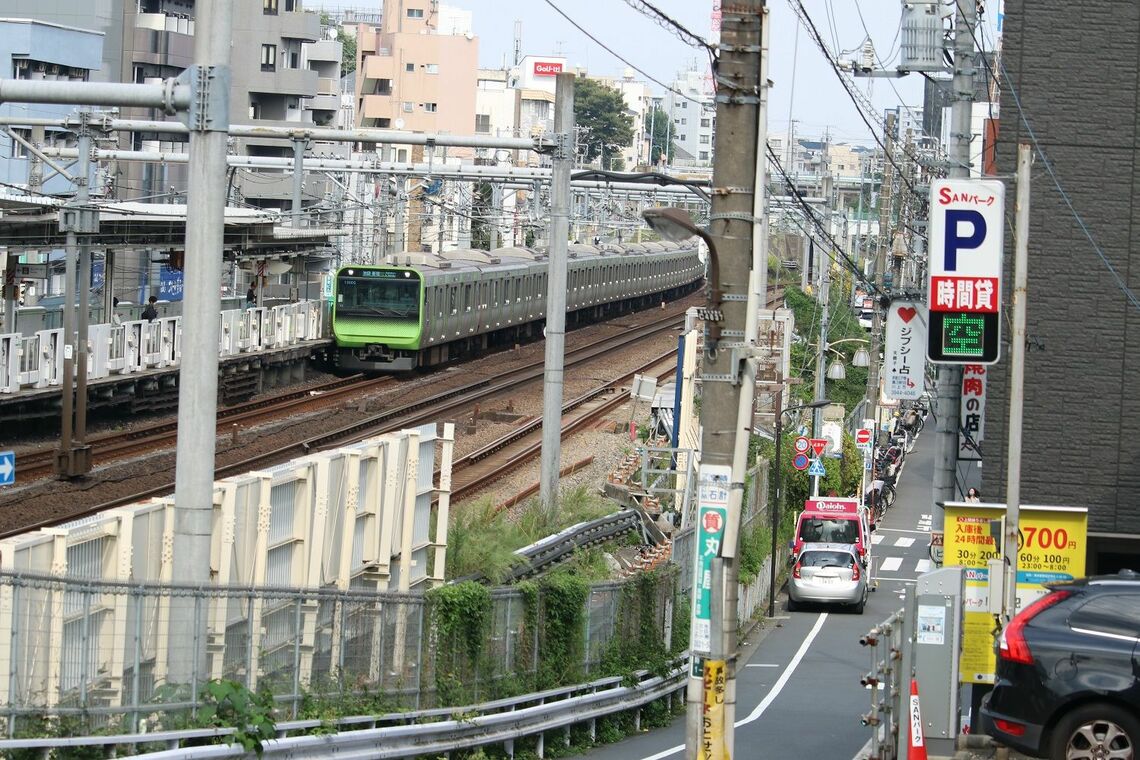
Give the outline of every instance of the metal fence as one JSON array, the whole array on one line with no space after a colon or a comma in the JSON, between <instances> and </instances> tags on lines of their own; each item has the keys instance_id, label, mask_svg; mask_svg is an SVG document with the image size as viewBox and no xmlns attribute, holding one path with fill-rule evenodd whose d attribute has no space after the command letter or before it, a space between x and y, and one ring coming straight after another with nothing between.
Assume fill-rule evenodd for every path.
<instances>
[{"instance_id":1,"label":"metal fence","mask_svg":"<svg viewBox=\"0 0 1140 760\"><path fill-rule=\"evenodd\" d=\"M48 714L82 719L84 729L134 731L168 727L161 714L195 709L202 683L190 674L235 681L253 689L269 689L287 715L296 719L307 699L365 693L384 696L377 706L395 710L433 707L447 701L437 690L437 673L451 673L456 663L439 661L441 649L430 632L429 602L423 595L351 591L151 585L0 572L0 673L7 674L8 699L0 708L8 737L18 736L31 720ZM462 671L465 694L483 700L501 693L496 684L503 678L535 675L539 666L536 626L527 626L524 596L512 588L493 589L490 631L480 663L472 672ZM618 613L624 583L606 583L592 587L585 606L581 672L595 674L610 641L622 631ZM670 621L673 584L666 583L653 604L654 624L664 640ZM194 633L178 637L170 634L175 625Z\"/></svg>"}]
</instances>

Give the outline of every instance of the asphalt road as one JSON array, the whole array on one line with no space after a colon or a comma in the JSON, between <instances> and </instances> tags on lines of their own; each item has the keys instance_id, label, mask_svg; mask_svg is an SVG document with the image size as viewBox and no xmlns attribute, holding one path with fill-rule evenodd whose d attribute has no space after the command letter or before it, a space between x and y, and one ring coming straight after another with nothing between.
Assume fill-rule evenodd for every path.
<instances>
[{"instance_id":1,"label":"asphalt road","mask_svg":"<svg viewBox=\"0 0 1140 760\"><path fill-rule=\"evenodd\" d=\"M793 613L781 612L776 620L765 625L759 641L751 639L743 646L738 674L738 700L734 758L817 758L842 759L855 757L870 737L869 728L862 727L858 717L870 708L870 692L860 685L860 678L870 667L870 654L858 644L859 636L902 606L902 594L918 575L929 570L928 541L934 509L931 501L934 437L924 433L906 460L894 504L874 536L873 560L878 581L877 591L871 594L863 615L820 606ZM684 756L684 720L681 716L669 726L593 750L586 756L591 760L660 760Z\"/></svg>"}]
</instances>

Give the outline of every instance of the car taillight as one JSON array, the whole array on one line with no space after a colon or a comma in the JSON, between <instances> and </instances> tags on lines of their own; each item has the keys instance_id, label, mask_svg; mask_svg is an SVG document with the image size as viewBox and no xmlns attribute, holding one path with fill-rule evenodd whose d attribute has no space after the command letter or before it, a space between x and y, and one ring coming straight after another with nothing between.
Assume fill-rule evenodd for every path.
<instances>
[{"instance_id":1,"label":"car taillight","mask_svg":"<svg viewBox=\"0 0 1140 760\"><path fill-rule=\"evenodd\" d=\"M793 567L792 572L792 577L796 579L801 579L801 564L798 560Z\"/></svg>"},{"instance_id":2,"label":"car taillight","mask_svg":"<svg viewBox=\"0 0 1140 760\"><path fill-rule=\"evenodd\" d=\"M1053 591L1035 601L1016 615L1002 632L999 638L999 654L1003 659L1024 664L1033 664L1033 658L1023 634L1024 628L1032 618L1071 595L1070 591Z\"/></svg>"},{"instance_id":3,"label":"car taillight","mask_svg":"<svg viewBox=\"0 0 1140 760\"><path fill-rule=\"evenodd\" d=\"M855 562L852 566L851 581L858 581L860 578L860 571L858 562Z\"/></svg>"},{"instance_id":4,"label":"car taillight","mask_svg":"<svg viewBox=\"0 0 1140 760\"><path fill-rule=\"evenodd\" d=\"M1001 719L995 719L994 724L998 729L1007 734L1014 736L1023 736L1027 727L1023 724L1017 723Z\"/></svg>"}]
</instances>

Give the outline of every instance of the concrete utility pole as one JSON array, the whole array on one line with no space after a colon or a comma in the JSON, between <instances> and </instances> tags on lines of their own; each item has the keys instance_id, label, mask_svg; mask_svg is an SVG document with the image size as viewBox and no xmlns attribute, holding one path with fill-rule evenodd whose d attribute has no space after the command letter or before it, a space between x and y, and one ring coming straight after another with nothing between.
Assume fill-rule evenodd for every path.
<instances>
[{"instance_id":1,"label":"concrete utility pole","mask_svg":"<svg viewBox=\"0 0 1140 760\"><path fill-rule=\"evenodd\" d=\"M820 328L816 370L814 400L826 398L825 380L826 376L828 341L831 263L821 249L818 265L819 279L818 301L821 308ZM825 141L821 166L822 194L824 198L824 214L828 233L831 233L832 217L832 178L830 173L828 141ZM818 407L813 410L813 422L812 437L822 438L822 408ZM812 476L812 496L819 497L820 476Z\"/></svg>"},{"instance_id":2,"label":"concrete utility pole","mask_svg":"<svg viewBox=\"0 0 1140 760\"><path fill-rule=\"evenodd\" d=\"M226 185L227 130L229 125L230 57L233 0L205 0L200 3L192 75L198 79L201 95L191 106L189 116L191 161L189 165L182 340L183 362L180 371L175 497L174 576L180 583L206 586L211 584L211 550L218 371L219 322L217 312L221 281ZM193 598L185 598L171 607L171 656L170 683L196 683L204 673L207 650L200 611L196 616Z\"/></svg>"},{"instance_id":3,"label":"concrete utility pole","mask_svg":"<svg viewBox=\"0 0 1140 760\"><path fill-rule=\"evenodd\" d=\"M893 148L893 137L895 126L895 114L888 112L886 121L885 148L885 158L880 193L880 214L874 280L877 287L881 292L884 286L884 276L886 265L886 251L890 239L889 234L891 215L893 172L893 166L890 159ZM867 398L868 403L866 416L875 420L876 432L879 424L878 415L880 367L880 350L883 328L882 308L878 301L878 296L874 294L875 301L873 313L873 322L870 339L870 365L868 371Z\"/></svg>"},{"instance_id":4,"label":"concrete utility pole","mask_svg":"<svg viewBox=\"0 0 1140 760\"><path fill-rule=\"evenodd\" d=\"M954 45L954 74L952 82L951 147L949 177L962 178L970 176L971 121L974 96L974 55L973 31L976 25L976 5L968 0L956 2ZM956 496L956 475L958 456L958 433L962 376L962 366L953 364L938 364L936 384L936 407L937 425L932 500L935 504L954 500Z\"/></svg>"},{"instance_id":5,"label":"concrete utility pole","mask_svg":"<svg viewBox=\"0 0 1140 760\"><path fill-rule=\"evenodd\" d=\"M717 102L718 148L714 155L711 219L710 274L711 307L705 314L705 355L702 361L701 458L699 477L700 507L714 507L721 491L727 490L723 539L711 563L712 583L709 593L709 651L695 647L687 692L686 756L695 759L705 746L712 746L710 758L733 757L736 695L735 668L737 649L738 543L748 446L753 424L753 403L757 371L759 314L767 287L766 208L765 191L767 122L767 9L764 0L745 0L723 8ZM716 670L726 675L723 691L705 678ZM706 697L724 709L705 714ZM700 612L694 602L694 627Z\"/></svg>"},{"instance_id":6,"label":"concrete utility pole","mask_svg":"<svg viewBox=\"0 0 1140 760\"><path fill-rule=\"evenodd\" d=\"M567 268L569 219L571 192L571 179L574 157L574 73L557 74L554 125L556 146L553 160L546 310L544 391L540 480L540 499L544 508L554 515L557 508L560 469Z\"/></svg>"},{"instance_id":7,"label":"concrete utility pole","mask_svg":"<svg viewBox=\"0 0 1140 760\"><path fill-rule=\"evenodd\" d=\"M56 455L55 470L60 478L74 478L91 471L90 449L85 443L87 379L87 314L90 283L90 250L86 235L98 231L98 211L89 206L90 155L92 144L91 111L83 108L78 115L78 125L76 129L79 165L75 178L76 190L75 198L60 215L59 228L66 233L66 254L63 317L64 339L64 357L61 386L61 442ZM76 260L81 260L80 274L81 279L77 281ZM77 337L76 322L77 310L82 324ZM73 399L73 382L78 387ZM80 294L77 308L77 282Z\"/></svg>"},{"instance_id":8,"label":"concrete utility pole","mask_svg":"<svg viewBox=\"0 0 1140 760\"><path fill-rule=\"evenodd\" d=\"M1019 144L1016 198L1016 221L1013 272L1014 282L1011 296L1012 316L1012 327L1010 339L1010 355L1011 369L1006 494L1006 518L1003 550L1007 571L1003 587L1004 622L1008 622L1016 612L1016 585L1018 552L1023 409L1023 393L1026 344L1028 232L1032 154L1030 144Z\"/></svg>"}]
</instances>

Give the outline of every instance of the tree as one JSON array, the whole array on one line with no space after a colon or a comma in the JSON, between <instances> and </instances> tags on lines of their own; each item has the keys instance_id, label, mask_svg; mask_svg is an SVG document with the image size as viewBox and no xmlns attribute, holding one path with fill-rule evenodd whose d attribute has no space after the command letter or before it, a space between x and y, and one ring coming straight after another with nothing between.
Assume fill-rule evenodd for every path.
<instances>
[{"instance_id":1,"label":"tree","mask_svg":"<svg viewBox=\"0 0 1140 760\"><path fill-rule=\"evenodd\" d=\"M667 145L667 153L666 160L668 164L673 162L675 150L674 141L675 133L670 122L668 114L660 108L655 108L645 123L646 134L651 140L651 163L656 165Z\"/></svg>"},{"instance_id":2,"label":"tree","mask_svg":"<svg viewBox=\"0 0 1140 760\"><path fill-rule=\"evenodd\" d=\"M633 135L633 119L626 111L624 99L620 92L591 79L577 78L575 82L574 99L575 124L583 130L585 148L584 160L588 163L600 158L603 169L625 168L619 157L620 149L630 146Z\"/></svg>"},{"instance_id":3,"label":"tree","mask_svg":"<svg viewBox=\"0 0 1140 760\"><path fill-rule=\"evenodd\" d=\"M356 61L357 43L356 38L345 33L343 27L337 27L337 39L342 45L341 77L356 70Z\"/></svg>"}]
</instances>

